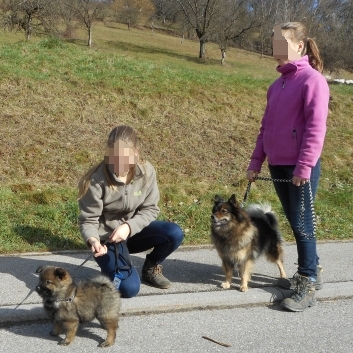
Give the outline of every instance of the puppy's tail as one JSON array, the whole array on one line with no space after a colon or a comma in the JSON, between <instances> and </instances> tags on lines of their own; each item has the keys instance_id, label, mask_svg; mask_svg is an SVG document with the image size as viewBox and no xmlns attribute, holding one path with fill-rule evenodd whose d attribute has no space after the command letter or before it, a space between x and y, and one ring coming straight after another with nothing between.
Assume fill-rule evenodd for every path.
<instances>
[{"instance_id":1,"label":"puppy's tail","mask_svg":"<svg viewBox=\"0 0 353 353\"><path fill-rule=\"evenodd\" d=\"M278 221L276 216L272 210L271 205L268 203L261 203L257 204L251 204L247 207L246 211L250 216L261 217L261 215L265 215L271 227L275 229L278 227Z\"/></svg>"}]
</instances>

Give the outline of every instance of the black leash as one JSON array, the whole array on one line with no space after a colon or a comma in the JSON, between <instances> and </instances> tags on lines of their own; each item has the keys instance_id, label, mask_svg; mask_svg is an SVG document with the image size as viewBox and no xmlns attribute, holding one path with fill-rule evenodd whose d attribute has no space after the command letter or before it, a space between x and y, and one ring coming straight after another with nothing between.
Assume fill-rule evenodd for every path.
<instances>
[{"instance_id":1,"label":"black leash","mask_svg":"<svg viewBox=\"0 0 353 353\"><path fill-rule=\"evenodd\" d=\"M314 209L314 205L311 186L311 182L309 180L307 183L309 188L310 206L312 218L313 226L313 234L306 234L304 231L304 210L305 212L304 199L305 191L304 189L305 185L301 185L301 200L300 223L300 228L301 232L306 239L312 239L316 237L316 229L317 227L315 210ZM253 179L260 180L276 182L292 182L292 179L274 179L267 177L260 177L258 176ZM241 208L244 208L245 203L249 195L252 182L249 181L247 187L241 206Z\"/></svg>"},{"instance_id":2,"label":"black leash","mask_svg":"<svg viewBox=\"0 0 353 353\"><path fill-rule=\"evenodd\" d=\"M131 258L130 258L128 249L126 244L126 240L121 242L122 246L122 256L127 264L127 265L118 268L118 264L119 250L118 243L114 243L115 247L116 261L116 271L123 270L130 270L132 266ZM95 253L93 252L74 270L78 270L80 268L88 261L93 257ZM109 242L107 240L101 245L105 245Z\"/></svg>"},{"instance_id":3,"label":"black leash","mask_svg":"<svg viewBox=\"0 0 353 353\"><path fill-rule=\"evenodd\" d=\"M115 243L114 242L115 247L116 261L116 272L118 272L121 270L128 270L130 271L132 267L132 264L128 249L126 243L126 241L119 242L122 246L122 250L121 255L124 260L125 263L126 261L126 265L120 267L118 266L119 250L119 243Z\"/></svg>"}]
</instances>

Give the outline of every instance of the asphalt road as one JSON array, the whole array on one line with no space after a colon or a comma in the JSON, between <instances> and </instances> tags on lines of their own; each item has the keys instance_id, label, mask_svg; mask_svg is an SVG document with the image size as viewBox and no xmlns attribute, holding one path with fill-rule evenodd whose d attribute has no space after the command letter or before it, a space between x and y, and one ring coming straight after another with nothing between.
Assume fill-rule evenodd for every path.
<instances>
[{"instance_id":1,"label":"asphalt road","mask_svg":"<svg viewBox=\"0 0 353 353\"><path fill-rule=\"evenodd\" d=\"M316 306L301 313L291 313L279 309L278 304L253 306L220 310L195 310L184 312L126 316L121 317L116 344L112 347L103 349L104 352L124 352L135 353L148 352L189 353L222 352L272 353L279 352L304 353L353 353L353 299L319 301ZM0 352L24 352L28 353L41 352L63 352L67 353L96 352L102 350L96 346L105 338L105 332L99 328L98 322L93 322L81 326L75 339L69 347L62 347L57 344L58 338L51 337L48 333L51 329L51 324L45 323L36 323L0 328ZM231 345L231 347L224 347L201 337L207 336L221 342Z\"/></svg>"}]
</instances>

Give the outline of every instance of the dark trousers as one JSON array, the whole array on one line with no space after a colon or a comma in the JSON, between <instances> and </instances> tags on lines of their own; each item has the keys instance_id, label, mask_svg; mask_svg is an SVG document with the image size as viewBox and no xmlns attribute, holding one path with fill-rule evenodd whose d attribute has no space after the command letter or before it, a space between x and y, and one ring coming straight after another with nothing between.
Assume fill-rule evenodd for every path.
<instances>
[{"instance_id":1,"label":"dark trousers","mask_svg":"<svg viewBox=\"0 0 353 353\"><path fill-rule=\"evenodd\" d=\"M153 251L146 257L153 263L158 264L164 261L171 253L177 249L183 240L184 236L180 227L174 223L166 221L153 221L140 232L129 238L126 242L129 254L132 254L146 251L153 248ZM126 251L120 242L117 244L119 252L118 261L116 257L115 243L107 243L108 253L95 259L101 270L101 272L113 280L115 275L116 267L121 268L127 265L125 260L126 256ZM119 289L120 293L123 298L130 298L137 295L140 289L140 278L133 265L129 270L126 269L120 270L122 277L121 283Z\"/></svg>"},{"instance_id":2,"label":"dark trousers","mask_svg":"<svg viewBox=\"0 0 353 353\"><path fill-rule=\"evenodd\" d=\"M296 240L298 256L298 273L309 278L316 281L317 264L319 264L319 258L317 254L316 243L316 238L308 235L313 234L313 219L310 205L309 184L307 183L303 186L296 186L289 182L274 182L274 186L283 208L285 214L291 226ZM270 174L273 179L292 179L295 166L275 166L269 165ZM310 178L312 194L314 200L318 186L320 175L320 159L312 170ZM300 217L302 202L302 188L304 188L304 208L303 227L301 226Z\"/></svg>"}]
</instances>

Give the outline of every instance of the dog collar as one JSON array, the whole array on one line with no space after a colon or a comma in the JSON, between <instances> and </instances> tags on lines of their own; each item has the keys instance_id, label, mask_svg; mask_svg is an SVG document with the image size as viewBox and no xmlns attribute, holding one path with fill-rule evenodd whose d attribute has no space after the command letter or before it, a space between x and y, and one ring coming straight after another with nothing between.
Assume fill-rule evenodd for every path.
<instances>
[{"instance_id":1,"label":"dog collar","mask_svg":"<svg viewBox=\"0 0 353 353\"><path fill-rule=\"evenodd\" d=\"M61 302L67 302L69 303L73 301L75 297L76 292L74 292L69 298L63 299L57 299L55 303L59 303L58 304Z\"/></svg>"}]
</instances>

